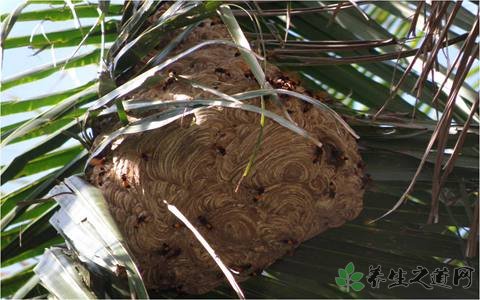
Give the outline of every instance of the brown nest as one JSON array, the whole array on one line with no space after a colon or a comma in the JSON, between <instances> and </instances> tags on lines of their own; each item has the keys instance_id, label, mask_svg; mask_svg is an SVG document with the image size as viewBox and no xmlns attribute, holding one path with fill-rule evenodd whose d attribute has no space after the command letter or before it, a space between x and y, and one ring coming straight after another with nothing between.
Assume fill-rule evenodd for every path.
<instances>
[{"instance_id":1,"label":"brown nest","mask_svg":"<svg viewBox=\"0 0 480 300\"><path fill-rule=\"evenodd\" d=\"M264 129L264 136L251 173L243 180L238 192L234 191L254 149L260 127L258 114L237 109L208 108L162 128L118 139L107 152L101 163L93 164L87 171L87 178L102 190L113 216L117 222L142 272L147 287L151 289L177 288L182 291L195 294L207 292L223 282L224 277L212 259L189 230L168 211L163 200L175 205L199 230L226 265L237 273L236 279L241 281L261 271L305 241L332 227L337 227L356 217L362 209L362 165L355 140L332 115L294 98L282 96L280 99L295 122L323 143L321 147L268 119ZM172 65L168 72L184 75L224 93L229 94L258 89L258 84L236 49L225 46L211 46L199 50L190 56ZM153 88L132 93L128 98L172 100L180 98L209 99L212 95L183 82L168 80ZM228 32L220 22L208 20L192 32L174 53L178 53L205 40L229 38ZM306 93L297 80L293 80L273 66L268 64L266 75L272 86ZM266 108L280 115L284 113L267 99ZM258 98L247 103L260 105Z\"/></svg>"}]
</instances>

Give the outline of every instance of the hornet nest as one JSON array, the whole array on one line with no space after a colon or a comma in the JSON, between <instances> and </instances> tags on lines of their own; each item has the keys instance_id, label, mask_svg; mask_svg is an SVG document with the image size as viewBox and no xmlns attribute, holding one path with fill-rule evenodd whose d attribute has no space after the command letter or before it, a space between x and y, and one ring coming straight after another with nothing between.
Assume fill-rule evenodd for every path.
<instances>
[{"instance_id":1,"label":"hornet nest","mask_svg":"<svg viewBox=\"0 0 480 300\"><path fill-rule=\"evenodd\" d=\"M363 188L362 184L363 164L358 153L355 139L331 114L293 97L279 95L280 100L296 124L322 142L322 147L282 126L270 119L266 119L262 141L250 173L235 192L236 187L254 150L260 128L260 115L239 109L211 107L205 108L161 128L119 138L108 148L100 163L90 165L86 173L89 180L102 190L110 210L120 229L142 272L146 286L150 289L162 289L175 288L191 294L204 293L223 283L224 277L214 261L193 235L167 208L163 200L177 207L203 235L225 264L235 271L237 280L242 281L264 269L305 241L330 228L337 227L356 217L362 209ZM259 88L258 84L237 49L224 45L213 45L201 49L173 64L165 73L182 75L229 95ZM129 99L181 100L190 99L211 99L215 96L184 81L177 81L169 79L151 88L136 91L128 95ZM205 40L229 38L228 30L221 22L209 19L196 28L177 48L172 55L177 54ZM268 63L265 75L273 87L309 94L299 83ZM94 130L98 135L96 143L111 130L95 119ZM283 110L266 98L266 109L283 116ZM260 99L244 102L259 106ZM143 115L128 115L133 120ZM318 100L325 101L325 97L315 96Z\"/></svg>"}]
</instances>

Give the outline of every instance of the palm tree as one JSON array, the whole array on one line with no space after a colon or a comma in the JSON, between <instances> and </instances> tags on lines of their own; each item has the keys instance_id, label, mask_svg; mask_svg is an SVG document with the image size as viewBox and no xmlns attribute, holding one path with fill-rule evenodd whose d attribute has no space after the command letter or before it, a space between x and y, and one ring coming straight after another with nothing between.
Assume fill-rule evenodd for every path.
<instances>
[{"instance_id":1,"label":"palm tree","mask_svg":"<svg viewBox=\"0 0 480 300\"><path fill-rule=\"evenodd\" d=\"M60 298L231 297L264 298L411 298L478 298L478 42L478 2L293 2L147 1L93 4L82 1L41 1L51 6L27 11L36 2L26 1L2 18L2 65L13 62L8 54L28 45L37 53L70 47L66 59L2 80L2 91L23 86L88 65L97 65L100 74L79 86L19 101L7 100L1 103L1 117L41 110L36 116L1 127L2 148L26 145L1 169L2 183L17 184L8 190L1 201L2 267L19 269L2 280L2 297L43 297L50 294ZM7 38L11 29L25 21L46 21L73 21L77 28ZM470 287L459 274L473 273ZM383 281L376 282L373 274L383 272Z\"/></svg>"}]
</instances>

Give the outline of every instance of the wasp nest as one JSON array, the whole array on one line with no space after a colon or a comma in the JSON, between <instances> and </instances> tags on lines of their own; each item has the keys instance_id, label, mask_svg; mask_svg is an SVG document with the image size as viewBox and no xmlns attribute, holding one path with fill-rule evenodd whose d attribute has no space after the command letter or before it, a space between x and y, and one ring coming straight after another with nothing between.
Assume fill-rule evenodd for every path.
<instances>
[{"instance_id":1,"label":"wasp nest","mask_svg":"<svg viewBox=\"0 0 480 300\"><path fill-rule=\"evenodd\" d=\"M175 206L195 225L227 266L236 271L236 279L241 281L262 270L303 242L330 228L340 226L358 215L362 208L362 165L355 140L331 114L289 96L280 96L280 100L294 121L322 143L321 147L268 119L252 171L242 182L236 193L236 187L255 147L260 128L260 115L239 109L225 108L206 108L162 128L124 137L115 141L100 163L90 167L87 174L90 180L102 190L113 216L117 222L142 272L147 287L151 289L177 288L182 291L195 294L207 292L223 282L224 277L219 268L190 231L168 210L163 199ZM236 48L223 45L213 45L199 50L172 65L166 72L184 76L230 95L240 92L258 89L258 84ZM187 99L210 99L216 97L187 83L168 79L155 87L133 93L128 98L164 100ZM192 32L174 53L179 53L205 40L229 38L227 30L220 22L208 20ZM299 83L269 64L266 70L267 78L274 87L306 93ZM265 108L283 116L283 111L267 99ZM259 106L259 99L247 102Z\"/></svg>"}]
</instances>

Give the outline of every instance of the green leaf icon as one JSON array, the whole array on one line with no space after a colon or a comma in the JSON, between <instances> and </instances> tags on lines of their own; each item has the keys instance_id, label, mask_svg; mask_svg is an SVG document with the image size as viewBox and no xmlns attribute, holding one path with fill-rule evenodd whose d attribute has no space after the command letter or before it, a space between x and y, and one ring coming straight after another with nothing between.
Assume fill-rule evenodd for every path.
<instances>
[{"instance_id":1,"label":"green leaf icon","mask_svg":"<svg viewBox=\"0 0 480 300\"><path fill-rule=\"evenodd\" d=\"M355 282L351 284L351 287L354 291L358 291L356 292L363 290L365 286L363 283L359 282Z\"/></svg>"},{"instance_id":2,"label":"green leaf icon","mask_svg":"<svg viewBox=\"0 0 480 300\"><path fill-rule=\"evenodd\" d=\"M364 274L360 272L357 272L353 273L350 277L350 279L353 281L358 281L362 279L364 275Z\"/></svg>"},{"instance_id":3,"label":"green leaf icon","mask_svg":"<svg viewBox=\"0 0 480 300\"><path fill-rule=\"evenodd\" d=\"M335 281L338 286L346 286L347 284L346 280L344 278L336 277L335 276Z\"/></svg>"},{"instance_id":4,"label":"green leaf icon","mask_svg":"<svg viewBox=\"0 0 480 300\"><path fill-rule=\"evenodd\" d=\"M346 288L346 293L350 292L350 289L357 292L363 290L366 286L360 281L365 275L361 272L355 272L355 267L353 262L349 262L344 269L340 268L338 270L339 277L335 277L336 284L340 287Z\"/></svg>"},{"instance_id":5,"label":"green leaf icon","mask_svg":"<svg viewBox=\"0 0 480 300\"><path fill-rule=\"evenodd\" d=\"M345 269L348 274L352 274L354 271L354 266L353 262L349 262L346 267Z\"/></svg>"}]
</instances>

